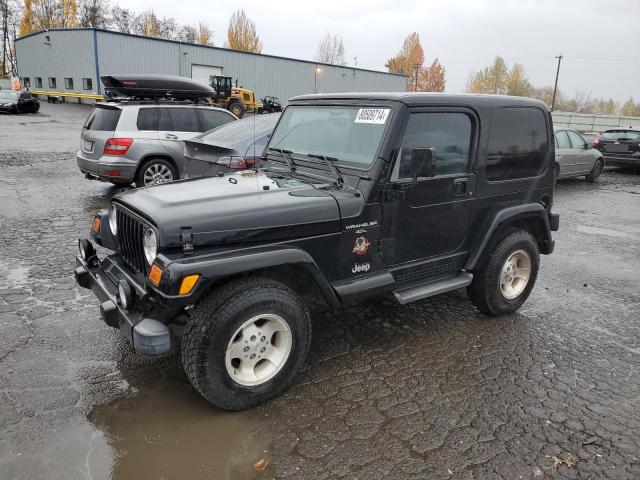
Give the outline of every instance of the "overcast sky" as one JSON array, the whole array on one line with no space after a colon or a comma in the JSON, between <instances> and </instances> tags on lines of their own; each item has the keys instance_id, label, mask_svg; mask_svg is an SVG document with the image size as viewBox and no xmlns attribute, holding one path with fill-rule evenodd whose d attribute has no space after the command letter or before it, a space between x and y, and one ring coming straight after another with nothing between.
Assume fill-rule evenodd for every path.
<instances>
[{"instance_id":1,"label":"overcast sky","mask_svg":"<svg viewBox=\"0 0 640 480\"><path fill-rule=\"evenodd\" d=\"M343 36L348 64L353 65L357 55L357 66L384 71L384 62L399 50L406 35L413 31L419 32L427 63L437 56L446 68L446 91L463 92L471 71L480 69L490 63L496 55L501 55L509 63L518 62L523 65L532 83L537 86L553 85L556 68L555 56L562 53L564 57L560 73L559 88L570 97L578 92L623 101L631 96L640 101L640 0L325 0L319 1L239 0L228 2L185 0L153 0L153 9L161 16L171 16L181 23L195 23L205 20L214 30L214 45L223 46L230 16L235 9L243 8L254 21L263 44L263 53L314 60L319 40L328 32ZM149 7L150 3L143 0L120 1L122 5L140 12Z\"/></svg>"}]
</instances>

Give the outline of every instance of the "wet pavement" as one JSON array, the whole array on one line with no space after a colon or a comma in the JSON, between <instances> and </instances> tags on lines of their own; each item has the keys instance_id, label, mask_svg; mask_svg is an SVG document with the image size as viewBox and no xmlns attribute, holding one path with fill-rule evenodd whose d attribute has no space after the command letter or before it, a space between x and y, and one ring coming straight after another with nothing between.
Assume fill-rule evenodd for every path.
<instances>
[{"instance_id":1,"label":"wet pavement","mask_svg":"<svg viewBox=\"0 0 640 480\"><path fill-rule=\"evenodd\" d=\"M555 254L543 258L537 285L525 306L515 314L492 319L475 311L462 291L404 306L383 300L314 316L314 338L306 366L286 394L250 412L228 413L211 407L199 397L171 358L151 360L136 356L119 333L100 322L96 298L73 284L72 271L77 237L86 236L93 211L105 207L117 188L85 180L76 168L74 156L87 106L43 104L41 114L0 117L0 479L203 478L274 478L447 479L640 478L640 172L607 170L597 186L576 179L559 184L554 208L562 216ZM261 458L269 462L263 472L251 466Z\"/></svg>"}]
</instances>

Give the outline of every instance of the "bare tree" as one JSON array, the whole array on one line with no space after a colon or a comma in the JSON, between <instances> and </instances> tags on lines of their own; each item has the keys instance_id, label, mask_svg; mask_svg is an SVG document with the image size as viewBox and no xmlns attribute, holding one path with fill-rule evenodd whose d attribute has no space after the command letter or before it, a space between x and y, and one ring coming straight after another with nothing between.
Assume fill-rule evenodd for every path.
<instances>
[{"instance_id":1,"label":"bare tree","mask_svg":"<svg viewBox=\"0 0 640 480\"><path fill-rule=\"evenodd\" d=\"M136 26L136 13L126 8L121 7L116 5L112 10L110 26L114 29L119 32L126 33L134 33Z\"/></svg>"},{"instance_id":2,"label":"bare tree","mask_svg":"<svg viewBox=\"0 0 640 480\"><path fill-rule=\"evenodd\" d=\"M81 0L78 6L78 25L81 27L85 27L104 28L108 27L111 21L109 17L109 11L111 6L107 0Z\"/></svg>"},{"instance_id":3,"label":"bare tree","mask_svg":"<svg viewBox=\"0 0 640 480\"><path fill-rule=\"evenodd\" d=\"M183 25L178 32L178 39L184 42L189 43L197 43L198 39L198 31L195 26L189 25Z\"/></svg>"},{"instance_id":4,"label":"bare tree","mask_svg":"<svg viewBox=\"0 0 640 480\"><path fill-rule=\"evenodd\" d=\"M328 33L321 41L318 48L318 52L316 56L317 61L319 62L343 66L347 64L345 57L345 51L342 38Z\"/></svg>"},{"instance_id":5,"label":"bare tree","mask_svg":"<svg viewBox=\"0 0 640 480\"><path fill-rule=\"evenodd\" d=\"M13 40L16 34L16 25L18 21L18 5L12 0L0 0L0 42L2 42L0 45L0 77L15 75L16 69L16 65Z\"/></svg>"}]
</instances>

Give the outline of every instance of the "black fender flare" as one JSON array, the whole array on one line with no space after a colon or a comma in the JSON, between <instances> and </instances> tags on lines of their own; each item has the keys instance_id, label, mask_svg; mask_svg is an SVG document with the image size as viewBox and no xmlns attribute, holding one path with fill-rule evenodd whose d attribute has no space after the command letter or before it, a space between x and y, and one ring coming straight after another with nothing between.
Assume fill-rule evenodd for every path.
<instances>
[{"instance_id":1,"label":"black fender flare","mask_svg":"<svg viewBox=\"0 0 640 480\"><path fill-rule=\"evenodd\" d=\"M273 246L269 247L259 247L221 254L219 253L200 256L185 257L178 260L166 262L167 258L160 255L156 261L166 264L163 282L171 293L162 295L166 298L182 299L181 303L188 299L190 303L194 303L200 296L206 292L211 284L229 277L283 267L290 266L301 268L312 278L326 302L333 307L339 306L340 302L330 283L310 254L300 248L289 246ZM178 289L182 276L197 273L201 275L203 281L198 282L197 288L188 296L174 296Z\"/></svg>"},{"instance_id":2,"label":"black fender flare","mask_svg":"<svg viewBox=\"0 0 640 480\"><path fill-rule=\"evenodd\" d=\"M474 269L478 264L482 258L486 248L488 247L494 234L504 225L515 220L531 218L539 219L543 223L542 234L542 244L541 253L546 254L552 253L554 245L551 234L551 226L548 212L542 204L536 203L531 203L504 208L495 212L482 224L486 227L480 229L480 234L472 241L467 261L464 268L469 271Z\"/></svg>"}]
</instances>

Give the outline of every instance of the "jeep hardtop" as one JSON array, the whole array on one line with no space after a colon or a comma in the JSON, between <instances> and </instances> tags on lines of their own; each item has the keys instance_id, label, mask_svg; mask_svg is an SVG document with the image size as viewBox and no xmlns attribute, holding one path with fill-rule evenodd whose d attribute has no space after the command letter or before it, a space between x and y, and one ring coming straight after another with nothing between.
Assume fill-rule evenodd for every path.
<instances>
[{"instance_id":1,"label":"jeep hardtop","mask_svg":"<svg viewBox=\"0 0 640 480\"><path fill-rule=\"evenodd\" d=\"M490 316L513 312L525 302L536 282L541 254L553 253L552 231L558 230L559 216L552 213L554 176L553 126L549 109L541 102L524 97L397 93L307 95L292 99L284 111L256 168L215 178L182 181L116 194L108 210L98 212L93 219L90 238L80 238L75 274L79 286L91 288L100 301L101 316L108 325L120 329L139 353L156 356L178 350L185 372L197 391L213 404L229 410L248 409L283 391L303 363L311 341L310 310L317 305L332 308L384 294L404 304L465 287L474 306ZM113 252L99 258L94 243Z\"/></svg>"}]
</instances>

